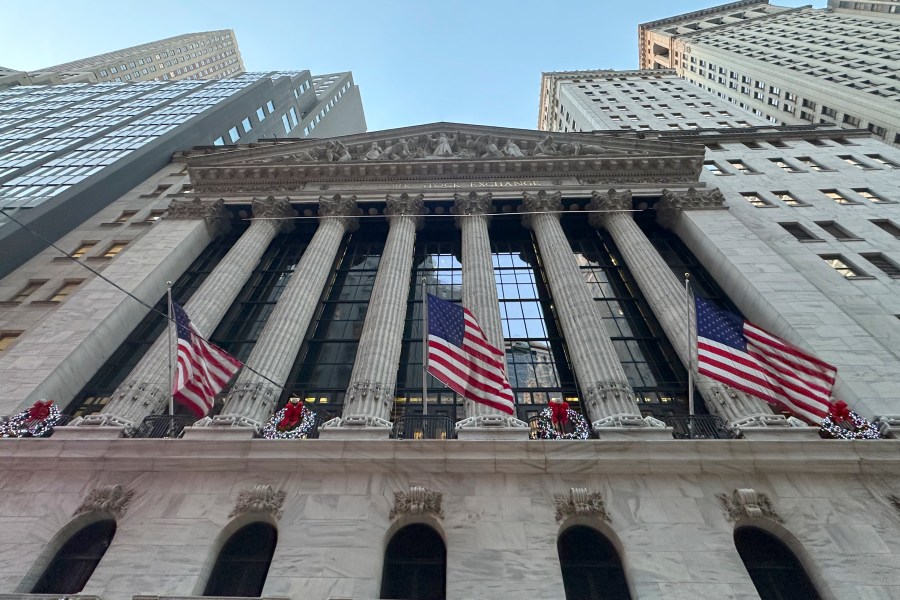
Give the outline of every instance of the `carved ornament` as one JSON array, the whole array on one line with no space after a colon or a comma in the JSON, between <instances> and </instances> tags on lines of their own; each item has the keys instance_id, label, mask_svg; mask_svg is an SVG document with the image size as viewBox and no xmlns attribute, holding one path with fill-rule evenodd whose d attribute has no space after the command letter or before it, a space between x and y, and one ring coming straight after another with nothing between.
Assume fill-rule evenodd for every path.
<instances>
[{"instance_id":1,"label":"carved ornament","mask_svg":"<svg viewBox=\"0 0 900 600\"><path fill-rule=\"evenodd\" d=\"M606 213L617 211L629 211L633 209L632 198L632 194L630 190L619 192L613 189L609 189L605 194L598 191L592 191L592 201L587 205L587 210L592 211L603 211L590 213L589 221L595 228L603 225Z\"/></svg>"},{"instance_id":2,"label":"carved ornament","mask_svg":"<svg viewBox=\"0 0 900 600\"><path fill-rule=\"evenodd\" d=\"M569 490L569 495L555 495L554 500L556 511L556 522L561 522L567 518L575 516L587 516L596 517L608 523L611 519L606 509L602 493L588 493L587 488L574 487Z\"/></svg>"},{"instance_id":3,"label":"carved ornament","mask_svg":"<svg viewBox=\"0 0 900 600\"><path fill-rule=\"evenodd\" d=\"M692 187L685 192L676 193L665 189L662 192L662 198L656 205L658 222L670 228L684 210L719 210L726 209L722 192L716 188L708 190L699 191Z\"/></svg>"},{"instance_id":4,"label":"carved ornament","mask_svg":"<svg viewBox=\"0 0 900 600\"><path fill-rule=\"evenodd\" d=\"M74 516L90 512L108 512L120 517L124 515L128 506L134 495L134 491L121 485L104 485L91 490L80 506L76 510L73 515Z\"/></svg>"},{"instance_id":5,"label":"carved ornament","mask_svg":"<svg viewBox=\"0 0 900 600\"><path fill-rule=\"evenodd\" d=\"M409 492L405 492L399 491L394 493L394 504L389 516L390 519L394 519L399 516L406 514L412 515L431 514L438 518L444 518L442 506L443 493L429 490L422 486L411 486Z\"/></svg>"},{"instance_id":6,"label":"carved ornament","mask_svg":"<svg viewBox=\"0 0 900 600\"><path fill-rule=\"evenodd\" d=\"M221 219L228 220L228 215L224 207L224 202L222 199L214 200L205 200L198 197L191 199L174 199L168 206L165 218L172 220L190 220L203 219L210 223Z\"/></svg>"},{"instance_id":7,"label":"carved ornament","mask_svg":"<svg viewBox=\"0 0 900 600\"><path fill-rule=\"evenodd\" d=\"M774 509L772 504L767 495L750 488L740 488L734 490L730 496L724 493L717 496L722 503L728 520L735 522L745 518L767 518L783 524L782 519Z\"/></svg>"},{"instance_id":8,"label":"carved ornament","mask_svg":"<svg viewBox=\"0 0 900 600\"><path fill-rule=\"evenodd\" d=\"M454 194L455 206L457 214L484 214L493 212L492 195L490 192L480 195L473 191L466 195L458 193Z\"/></svg>"},{"instance_id":9,"label":"carved ornament","mask_svg":"<svg viewBox=\"0 0 900 600\"><path fill-rule=\"evenodd\" d=\"M270 485L256 485L253 488L241 491L236 499L234 507L229 516L229 518L242 514L252 512L258 512L269 513L277 519L281 517L284 501L286 497L286 492L282 490L275 491Z\"/></svg>"}]
</instances>

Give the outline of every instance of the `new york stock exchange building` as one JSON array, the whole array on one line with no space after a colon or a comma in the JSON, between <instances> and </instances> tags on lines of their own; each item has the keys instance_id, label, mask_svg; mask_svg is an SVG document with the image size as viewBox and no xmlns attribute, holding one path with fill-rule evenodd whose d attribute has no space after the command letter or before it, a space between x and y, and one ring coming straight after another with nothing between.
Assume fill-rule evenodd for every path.
<instances>
[{"instance_id":1,"label":"new york stock exchange building","mask_svg":"<svg viewBox=\"0 0 900 600\"><path fill-rule=\"evenodd\" d=\"M192 149L56 243L77 262L50 248L0 282L5 299L0 327L9 341L0 356L0 412L11 415L51 398L68 419L46 439L0 439L1 598L82 597L107 600L249 596L324 600L381 598L706 599L804 598L885 600L900 597L900 450L891 430L900 423L900 340L895 323L873 332L845 311L847 301L871 316L880 301L861 292L825 288L818 273L803 272L736 191L707 183L703 144L634 134L565 134L442 123L323 140L288 140ZM838 366L833 395L882 429L881 440L822 439L817 428L782 414L759 399L699 374L685 273L693 293ZM503 350L515 414L468 401L423 372L424 293L466 306L491 344ZM245 363L206 418L170 413L171 363L165 317L167 285L200 334ZM260 434L292 397L301 399L303 436L268 440ZM549 406L565 402L572 419L548 422ZM57 295L21 301L40 288ZM695 392L689 409L689 367Z\"/></svg>"}]
</instances>

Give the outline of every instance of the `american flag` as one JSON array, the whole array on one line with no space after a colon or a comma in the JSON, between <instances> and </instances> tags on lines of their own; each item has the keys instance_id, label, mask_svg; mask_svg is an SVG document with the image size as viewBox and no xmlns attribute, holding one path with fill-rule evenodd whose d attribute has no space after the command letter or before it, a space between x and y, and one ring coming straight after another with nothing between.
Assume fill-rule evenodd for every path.
<instances>
[{"instance_id":1,"label":"american flag","mask_svg":"<svg viewBox=\"0 0 900 600\"><path fill-rule=\"evenodd\" d=\"M831 390L835 380L836 368L759 328L733 313L719 309L701 297L695 297L697 323L698 347L698 369L700 373L761 399L810 423L818 424L829 414Z\"/></svg>"},{"instance_id":2,"label":"american flag","mask_svg":"<svg viewBox=\"0 0 900 600\"><path fill-rule=\"evenodd\" d=\"M427 297L428 305L428 372L463 397L510 414L514 414L514 397L504 369L503 352L489 343L470 311L462 306L438 298L428 293Z\"/></svg>"},{"instance_id":3,"label":"american flag","mask_svg":"<svg viewBox=\"0 0 900 600\"><path fill-rule=\"evenodd\" d=\"M176 324L177 338L177 361L175 378L173 384L173 399L190 410L199 418L205 416L213 406L215 397L241 368L242 363L214 345L205 340L193 325L182 307L173 302L172 306Z\"/></svg>"}]
</instances>

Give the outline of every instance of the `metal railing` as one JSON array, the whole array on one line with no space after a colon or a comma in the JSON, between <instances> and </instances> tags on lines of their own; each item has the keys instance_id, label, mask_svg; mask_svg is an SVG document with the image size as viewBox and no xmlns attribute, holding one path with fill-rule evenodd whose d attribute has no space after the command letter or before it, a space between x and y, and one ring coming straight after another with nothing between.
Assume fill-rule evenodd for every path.
<instances>
[{"instance_id":1,"label":"metal railing","mask_svg":"<svg viewBox=\"0 0 900 600\"><path fill-rule=\"evenodd\" d=\"M400 417L395 420L391 435L393 439L411 440L416 439L450 439L455 438L455 423L450 417L437 415L408 415Z\"/></svg>"},{"instance_id":2,"label":"metal railing","mask_svg":"<svg viewBox=\"0 0 900 600\"><path fill-rule=\"evenodd\" d=\"M185 427L191 424L196 420L194 417L185 415L152 415L144 418L142 422L137 426L130 436L133 438L178 438L182 437Z\"/></svg>"},{"instance_id":3,"label":"metal railing","mask_svg":"<svg viewBox=\"0 0 900 600\"><path fill-rule=\"evenodd\" d=\"M669 416L661 418L667 425L673 428L673 438L678 439L734 439L738 437L738 433L728 427L724 420L720 417L712 415L698 415L688 416Z\"/></svg>"}]
</instances>

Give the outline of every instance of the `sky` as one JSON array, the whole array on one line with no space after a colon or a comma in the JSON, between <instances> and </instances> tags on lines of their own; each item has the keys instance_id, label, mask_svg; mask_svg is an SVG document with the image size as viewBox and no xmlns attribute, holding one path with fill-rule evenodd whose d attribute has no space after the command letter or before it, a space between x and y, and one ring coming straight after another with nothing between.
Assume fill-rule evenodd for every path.
<instances>
[{"instance_id":1,"label":"sky","mask_svg":"<svg viewBox=\"0 0 900 600\"><path fill-rule=\"evenodd\" d=\"M254 0L155 0L151 3L128 0L0 0L0 66L22 70L32 70L187 32L234 28L247 71L309 69L314 75L349 70L360 88L369 131L441 121L537 129L541 72L588 69L637 69L637 24L714 6L717 0L337 0ZM807 6L803 0L774 0L780 6Z\"/></svg>"}]
</instances>

